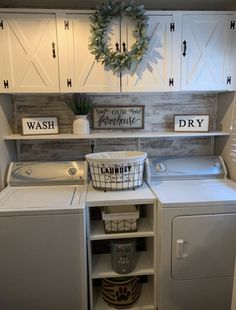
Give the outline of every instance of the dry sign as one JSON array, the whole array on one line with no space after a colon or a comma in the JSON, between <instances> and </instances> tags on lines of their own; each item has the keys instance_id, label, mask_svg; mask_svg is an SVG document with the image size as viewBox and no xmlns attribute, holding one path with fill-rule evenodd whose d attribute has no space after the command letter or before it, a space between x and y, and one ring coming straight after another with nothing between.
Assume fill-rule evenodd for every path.
<instances>
[{"instance_id":1,"label":"dry sign","mask_svg":"<svg viewBox=\"0 0 236 310\"><path fill-rule=\"evenodd\" d=\"M176 131L195 132L195 131L200 132L205 132L209 131L209 115L175 115L174 118L174 130Z\"/></svg>"},{"instance_id":2,"label":"dry sign","mask_svg":"<svg viewBox=\"0 0 236 310\"><path fill-rule=\"evenodd\" d=\"M93 108L93 129L144 129L144 106L99 106Z\"/></svg>"},{"instance_id":3,"label":"dry sign","mask_svg":"<svg viewBox=\"0 0 236 310\"><path fill-rule=\"evenodd\" d=\"M58 125L57 118L55 117L32 117L30 118L22 118L22 121L23 135L34 135L53 134L57 134L58 132Z\"/></svg>"}]
</instances>

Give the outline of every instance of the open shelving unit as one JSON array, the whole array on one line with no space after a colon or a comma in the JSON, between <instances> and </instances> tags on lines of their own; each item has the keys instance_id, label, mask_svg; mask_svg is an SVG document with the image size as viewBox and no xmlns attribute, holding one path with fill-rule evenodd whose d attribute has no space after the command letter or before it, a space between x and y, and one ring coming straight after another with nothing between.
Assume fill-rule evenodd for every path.
<instances>
[{"instance_id":1,"label":"open shelving unit","mask_svg":"<svg viewBox=\"0 0 236 310\"><path fill-rule=\"evenodd\" d=\"M87 201L87 227L89 279L90 297L90 310L111 310L115 309L103 300L103 296L101 291L102 279L112 279L116 280L132 277L140 277L141 287L141 293L137 301L128 308L131 310L152 310L156 309L156 279L157 275L156 266L156 248L157 244L156 229L156 200L148 186L145 184L141 187L134 190L130 190L122 192L104 192L93 189L90 183L88 188ZM137 231L131 232L117 232L109 233L105 232L104 225L102 218L102 211L104 206L117 206L122 206L125 212L127 205L136 205L139 209L140 215L138 220ZM110 245L110 240L118 240L122 243L122 239L135 239L135 267L131 272L124 274L117 273L112 267L112 253Z\"/></svg>"}]
</instances>

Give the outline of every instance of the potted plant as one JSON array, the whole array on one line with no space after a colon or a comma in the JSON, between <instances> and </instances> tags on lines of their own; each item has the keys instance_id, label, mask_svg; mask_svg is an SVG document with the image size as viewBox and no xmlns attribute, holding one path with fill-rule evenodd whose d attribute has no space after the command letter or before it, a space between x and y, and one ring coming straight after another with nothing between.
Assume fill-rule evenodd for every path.
<instances>
[{"instance_id":1,"label":"potted plant","mask_svg":"<svg viewBox=\"0 0 236 310\"><path fill-rule=\"evenodd\" d=\"M73 133L76 134L88 134L90 133L90 129L89 122L87 118L88 113L90 112L92 108L93 98L85 94L76 93L71 96L66 98L66 102L69 108L73 111L75 115L75 119L73 122Z\"/></svg>"}]
</instances>

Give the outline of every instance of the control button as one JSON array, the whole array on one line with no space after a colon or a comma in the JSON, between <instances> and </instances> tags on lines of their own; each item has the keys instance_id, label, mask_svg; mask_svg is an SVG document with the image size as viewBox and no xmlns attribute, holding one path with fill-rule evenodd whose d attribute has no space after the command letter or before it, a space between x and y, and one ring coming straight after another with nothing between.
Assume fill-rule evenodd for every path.
<instances>
[{"instance_id":1,"label":"control button","mask_svg":"<svg viewBox=\"0 0 236 310\"><path fill-rule=\"evenodd\" d=\"M75 176L77 173L77 169L74 167L70 167L70 169L69 167L67 171L70 176Z\"/></svg>"},{"instance_id":2,"label":"control button","mask_svg":"<svg viewBox=\"0 0 236 310\"><path fill-rule=\"evenodd\" d=\"M156 171L161 172L167 171L166 170L166 165L163 163L158 163L156 166Z\"/></svg>"},{"instance_id":3,"label":"control button","mask_svg":"<svg viewBox=\"0 0 236 310\"><path fill-rule=\"evenodd\" d=\"M220 163L218 162L214 162L214 166L216 167L220 167Z\"/></svg>"}]
</instances>

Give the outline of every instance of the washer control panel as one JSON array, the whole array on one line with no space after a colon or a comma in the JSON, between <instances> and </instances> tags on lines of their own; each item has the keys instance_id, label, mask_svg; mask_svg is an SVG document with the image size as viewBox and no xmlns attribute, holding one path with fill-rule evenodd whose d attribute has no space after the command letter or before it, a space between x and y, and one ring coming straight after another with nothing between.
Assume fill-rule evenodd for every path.
<instances>
[{"instance_id":1,"label":"washer control panel","mask_svg":"<svg viewBox=\"0 0 236 310\"><path fill-rule=\"evenodd\" d=\"M17 162L11 163L8 174L8 183L12 186L18 186L49 185L56 185L60 184L64 185L71 184L84 184L87 180L87 163L84 161L60 161L56 162Z\"/></svg>"}]
</instances>

